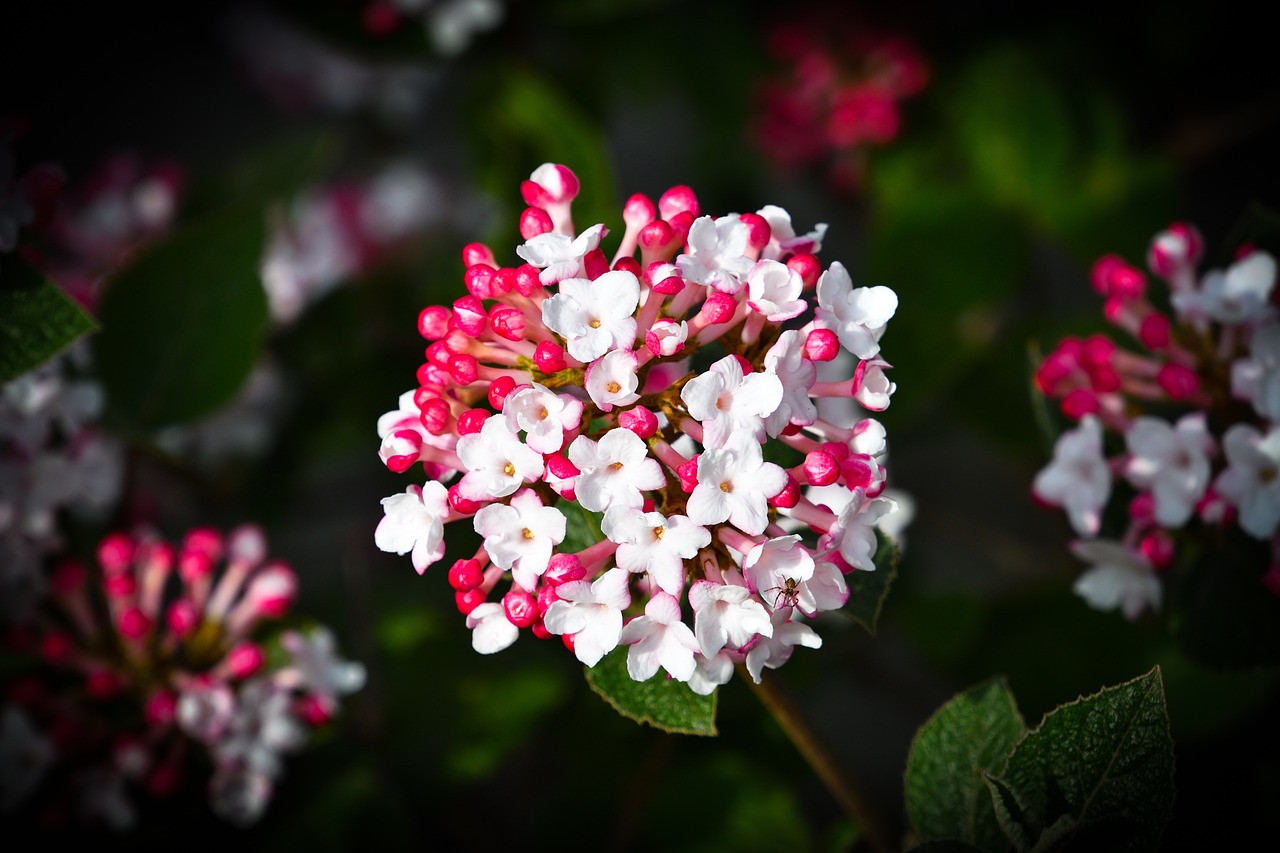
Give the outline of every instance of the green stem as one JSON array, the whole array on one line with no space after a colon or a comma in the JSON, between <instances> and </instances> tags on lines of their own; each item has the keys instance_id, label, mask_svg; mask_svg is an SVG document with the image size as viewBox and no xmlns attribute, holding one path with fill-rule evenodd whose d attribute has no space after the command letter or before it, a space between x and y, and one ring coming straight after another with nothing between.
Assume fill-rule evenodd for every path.
<instances>
[{"instance_id":1,"label":"green stem","mask_svg":"<svg viewBox=\"0 0 1280 853\"><path fill-rule=\"evenodd\" d=\"M893 851L896 847L888 828L853 780L837 765L803 716L797 704L783 688L776 673L771 673L757 685L743 667L739 666L739 673L784 731L803 757L875 851Z\"/></svg>"}]
</instances>

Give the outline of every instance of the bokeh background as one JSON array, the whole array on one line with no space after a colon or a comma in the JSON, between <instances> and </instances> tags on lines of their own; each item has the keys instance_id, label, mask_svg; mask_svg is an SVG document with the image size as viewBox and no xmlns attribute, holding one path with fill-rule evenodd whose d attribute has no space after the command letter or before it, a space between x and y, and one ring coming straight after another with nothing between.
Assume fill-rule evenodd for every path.
<instances>
[{"instance_id":1,"label":"bokeh background","mask_svg":"<svg viewBox=\"0 0 1280 853\"><path fill-rule=\"evenodd\" d=\"M1176 751L1178 799L1166 846L1229 848L1279 827L1280 757L1275 670L1213 671L1186 658L1158 614L1136 622L1089 610L1069 589L1081 567L1065 550L1071 532L1062 514L1034 507L1028 486L1051 452L1053 418L1030 391L1034 353L1104 326L1087 270L1108 251L1141 265L1150 236L1177 219L1199 224L1213 262L1229 260L1236 228L1254 204L1280 209L1280 97L1269 32L1226 3L1119 4L1070 14L938 1L883 4L575 0L497 3L503 17L455 53L441 52L415 17L384 34L370 32L366 2L312 0L249 4L9 2L0 13L0 111L28 119L18 158L59 162L74 187L115 151L179 163L185 180L170 240L218 216L257 236L211 262L172 266L173 288L217 294L223 276L256 281L270 231L303 200L336 185L362 185L397 164L428 181L414 227L285 322L260 322L245 347L275 378L251 408L227 399L192 402L174 424L164 403L138 414L147 376L107 375L108 425L130 441L124 500L110 519L68 522L82 548L108 528L146 520L175 536L191 525L258 521L301 578L302 610L334 626L345 654L366 664L370 679L320 745L292 759L265 820L249 831L218 824L199 795L145 806L134 834L95 842L148 849L187 843L308 850L387 849L846 849L855 831L743 683L721 689L718 738L683 738L631 724L590 691L573 656L528 636L493 658L476 655L439 566L419 578L407 561L372 546L382 498L408 483L379 464L374 423L412 383L423 345L414 328L418 309L462 295L462 245L484 239L505 262L515 258L520 181L546 160L569 164L583 181L575 221L616 224L626 195L691 184L706 213L785 206L799 229L829 223L822 259L843 261L858 284L890 284L902 301L883 343L899 388L887 413L892 484L915 499L903 558L875 638L839 618L818 625L825 647L798 652L781 674L832 751L897 828L903 827L901 777L912 734L955 690L1003 673L1030 723L1057 704L1163 666ZM794 79L770 46L780 26L801 24L830 39L832 56L856 69L870 39L901 38L914 45L928 69L927 86L901 103L901 126L891 142L782 165L761 145L764 92ZM166 321L139 308L104 335L143 340ZM244 387L244 356L201 346L191 357L226 366L228 388ZM455 529L446 563L475 549L472 533Z\"/></svg>"}]
</instances>

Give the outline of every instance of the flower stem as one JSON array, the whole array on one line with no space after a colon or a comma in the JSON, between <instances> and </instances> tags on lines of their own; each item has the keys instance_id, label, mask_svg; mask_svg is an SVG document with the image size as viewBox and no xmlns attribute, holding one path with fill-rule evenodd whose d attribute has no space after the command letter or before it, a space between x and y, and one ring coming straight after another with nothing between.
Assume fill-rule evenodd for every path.
<instances>
[{"instance_id":1,"label":"flower stem","mask_svg":"<svg viewBox=\"0 0 1280 853\"><path fill-rule=\"evenodd\" d=\"M857 827L875 851L891 851L897 848L886 825L855 783L834 761L804 717L795 701L785 690L776 673L771 673L757 685L743 667L739 666L739 674L775 719L803 757Z\"/></svg>"}]
</instances>

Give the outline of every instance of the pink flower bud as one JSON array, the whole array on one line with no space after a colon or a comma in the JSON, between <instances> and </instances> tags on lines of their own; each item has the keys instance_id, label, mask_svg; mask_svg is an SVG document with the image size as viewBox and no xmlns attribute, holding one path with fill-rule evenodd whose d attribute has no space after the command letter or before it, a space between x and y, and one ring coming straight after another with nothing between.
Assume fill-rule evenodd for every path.
<instances>
[{"instance_id":1,"label":"pink flower bud","mask_svg":"<svg viewBox=\"0 0 1280 853\"><path fill-rule=\"evenodd\" d=\"M537 236L554 231L554 225L551 218L544 209L536 207L529 207L524 210L519 221L519 230L523 239L527 241Z\"/></svg>"},{"instance_id":2,"label":"pink flower bud","mask_svg":"<svg viewBox=\"0 0 1280 853\"><path fill-rule=\"evenodd\" d=\"M1067 417L1078 420L1088 414L1096 414L1102 409L1099 401L1094 393L1085 389L1076 389L1063 396L1060 406L1063 412Z\"/></svg>"},{"instance_id":3,"label":"pink flower bud","mask_svg":"<svg viewBox=\"0 0 1280 853\"><path fill-rule=\"evenodd\" d=\"M485 264L495 268L497 264L492 250L485 244L476 242L465 245L462 251L462 261L465 267L471 267L478 264Z\"/></svg>"},{"instance_id":4,"label":"pink flower bud","mask_svg":"<svg viewBox=\"0 0 1280 853\"><path fill-rule=\"evenodd\" d=\"M1187 400L1199 393L1200 389L1200 384L1198 376L1192 369L1180 364L1169 363L1162 366L1157 373L1156 379L1161 388L1175 401Z\"/></svg>"},{"instance_id":5,"label":"pink flower bud","mask_svg":"<svg viewBox=\"0 0 1280 853\"><path fill-rule=\"evenodd\" d=\"M661 217L669 222L673 216L679 213L686 212L696 219L699 214L699 207L695 193L691 188L685 185L677 185L667 190L659 199L658 208Z\"/></svg>"},{"instance_id":6,"label":"pink flower bud","mask_svg":"<svg viewBox=\"0 0 1280 853\"><path fill-rule=\"evenodd\" d=\"M529 296L541 288L541 283L538 269L529 264L524 264L516 268L515 289L521 296Z\"/></svg>"},{"instance_id":7,"label":"pink flower bud","mask_svg":"<svg viewBox=\"0 0 1280 853\"><path fill-rule=\"evenodd\" d=\"M461 386L465 386L475 382L478 377L479 365L477 359L470 355L460 353L453 356L450 361L450 376Z\"/></svg>"},{"instance_id":8,"label":"pink flower bud","mask_svg":"<svg viewBox=\"0 0 1280 853\"><path fill-rule=\"evenodd\" d=\"M545 164L534 171L530 179L522 182L521 193L526 204L532 207L547 207L548 205L572 201L578 195L580 187L577 177L568 167L557 164Z\"/></svg>"},{"instance_id":9,"label":"pink flower bud","mask_svg":"<svg viewBox=\"0 0 1280 853\"><path fill-rule=\"evenodd\" d=\"M1164 314L1152 313L1144 317L1141 322L1138 336L1144 346L1152 350L1159 350L1168 346L1171 339L1171 322Z\"/></svg>"},{"instance_id":10,"label":"pink flower bud","mask_svg":"<svg viewBox=\"0 0 1280 853\"><path fill-rule=\"evenodd\" d=\"M244 524L234 529L231 533L228 540L228 555L230 560L237 562L242 562L256 565L266 558L267 552L267 544L265 535L259 526L252 524Z\"/></svg>"},{"instance_id":11,"label":"pink flower bud","mask_svg":"<svg viewBox=\"0 0 1280 853\"><path fill-rule=\"evenodd\" d=\"M151 631L152 621L139 607L129 607L122 612L118 620L118 628L121 635L130 640L139 640Z\"/></svg>"},{"instance_id":12,"label":"pink flower bud","mask_svg":"<svg viewBox=\"0 0 1280 853\"><path fill-rule=\"evenodd\" d=\"M483 573L477 561L473 559L463 560L456 560L448 573L448 582L457 592L462 592L479 587L483 581Z\"/></svg>"},{"instance_id":13,"label":"pink flower bud","mask_svg":"<svg viewBox=\"0 0 1280 853\"><path fill-rule=\"evenodd\" d=\"M535 637L541 640L546 640L554 636L545 626L541 618L535 621L531 627L531 631ZM538 608L542 609L541 601Z\"/></svg>"},{"instance_id":14,"label":"pink flower bud","mask_svg":"<svg viewBox=\"0 0 1280 853\"><path fill-rule=\"evenodd\" d=\"M107 670L99 669L88 674L86 678L86 691L91 698L101 700L108 699L118 694L123 686L122 679L114 672Z\"/></svg>"},{"instance_id":15,"label":"pink flower bud","mask_svg":"<svg viewBox=\"0 0 1280 853\"><path fill-rule=\"evenodd\" d=\"M749 246L754 250L758 251L767 245L771 237L771 228L767 220L758 214L752 213L745 213L740 215L739 219L747 228Z\"/></svg>"},{"instance_id":16,"label":"pink flower bud","mask_svg":"<svg viewBox=\"0 0 1280 853\"><path fill-rule=\"evenodd\" d=\"M698 484L697 477L697 465L700 454L677 467L677 475L680 481L682 490L688 493L692 493Z\"/></svg>"},{"instance_id":17,"label":"pink flower bud","mask_svg":"<svg viewBox=\"0 0 1280 853\"><path fill-rule=\"evenodd\" d=\"M490 289L496 299L516 290L518 273L514 268L505 267L496 271L490 283Z\"/></svg>"},{"instance_id":18,"label":"pink flower bud","mask_svg":"<svg viewBox=\"0 0 1280 853\"><path fill-rule=\"evenodd\" d=\"M657 209L652 201L646 195L638 193L628 198L623 208L623 221L628 229L640 229L654 221L657 216Z\"/></svg>"},{"instance_id":19,"label":"pink flower bud","mask_svg":"<svg viewBox=\"0 0 1280 853\"><path fill-rule=\"evenodd\" d=\"M1125 300L1141 299L1145 291L1146 285L1145 276L1137 269L1129 265L1119 256L1112 254L1100 258L1094 265L1091 272L1091 280L1094 288L1101 296Z\"/></svg>"},{"instance_id":20,"label":"pink flower bud","mask_svg":"<svg viewBox=\"0 0 1280 853\"><path fill-rule=\"evenodd\" d=\"M187 583L191 583L211 575L214 563L206 553L194 550L184 550L178 559L178 569L180 577Z\"/></svg>"},{"instance_id":21,"label":"pink flower bud","mask_svg":"<svg viewBox=\"0 0 1280 853\"><path fill-rule=\"evenodd\" d=\"M479 298L472 295L458 299L454 303L454 319L460 329L471 337L476 337L483 333L487 325L487 314Z\"/></svg>"},{"instance_id":22,"label":"pink flower bud","mask_svg":"<svg viewBox=\"0 0 1280 853\"><path fill-rule=\"evenodd\" d=\"M228 652L226 659L227 671L232 679L244 679L253 675L261 669L265 662L265 656L261 648L255 643L245 641L238 644Z\"/></svg>"},{"instance_id":23,"label":"pink flower bud","mask_svg":"<svg viewBox=\"0 0 1280 853\"><path fill-rule=\"evenodd\" d=\"M518 628L530 627L539 615L537 604L533 596L521 589L514 587L503 596L502 607L507 619Z\"/></svg>"},{"instance_id":24,"label":"pink flower bud","mask_svg":"<svg viewBox=\"0 0 1280 853\"><path fill-rule=\"evenodd\" d=\"M177 695L169 690L161 689L151 695L146 702L145 715L148 723L153 726L160 727L168 726L174 721L177 704Z\"/></svg>"},{"instance_id":25,"label":"pink flower bud","mask_svg":"<svg viewBox=\"0 0 1280 853\"><path fill-rule=\"evenodd\" d=\"M560 453L546 455L544 464L553 477L564 480L571 479L579 475L580 471L566 456Z\"/></svg>"},{"instance_id":26,"label":"pink flower bud","mask_svg":"<svg viewBox=\"0 0 1280 853\"><path fill-rule=\"evenodd\" d=\"M258 615L268 618L281 618L286 614L296 595L297 581L294 571L283 563L277 562L266 565L258 570L249 581L243 598Z\"/></svg>"},{"instance_id":27,"label":"pink flower bud","mask_svg":"<svg viewBox=\"0 0 1280 853\"><path fill-rule=\"evenodd\" d=\"M696 214L687 211L683 211L667 218L674 240L680 244L685 244L693 224L697 217Z\"/></svg>"},{"instance_id":28,"label":"pink flower bud","mask_svg":"<svg viewBox=\"0 0 1280 853\"><path fill-rule=\"evenodd\" d=\"M1200 260L1203 250L1203 239L1195 226L1185 223L1175 223L1154 238L1150 247L1147 258L1149 268L1158 275L1164 278L1170 277L1185 269L1193 268Z\"/></svg>"},{"instance_id":29,"label":"pink flower bud","mask_svg":"<svg viewBox=\"0 0 1280 853\"><path fill-rule=\"evenodd\" d=\"M451 356L452 352L442 339L429 345L425 350L425 356L430 364L438 368L448 369L448 360ZM457 327L451 327L451 331Z\"/></svg>"},{"instance_id":30,"label":"pink flower bud","mask_svg":"<svg viewBox=\"0 0 1280 853\"><path fill-rule=\"evenodd\" d=\"M421 408L420 415L420 421L425 429L433 435L441 435L448 431L450 424L450 411L448 403L438 397L425 401Z\"/></svg>"},{"instance_id":31,"label":"pink flower bud","mask_svg":"<svg viewBox=\"0 0 1280 853\"><path fill-rule=\"evenodd\" d=\"M198 626L201 616L195 605L188 599L183 598L175 600L166 610L166 623L171 633L179 638L183 638L191 634Z\"/></svg>"},{"instance_id":32,"label":"pink flower bud","mask_svg":"<svg viewBox=\"0 0 1280 853\"><path fill-rule=\"evenodd\" d=\"M834 360L838 354L840 347L837 334L829 329L812 329L807 336L804 345L804 352L806 357L815 362L825 362Z\"/></svg>"},{"instance_id":33,"label":"pink flower bud","mask_svg":"<svg viewBox=\"0 0 1280 853\"><path fill-rule=\"evenodd\" d=\"M221 533L214 528L194 528L186 534L183 547L185 551L197 551L203 553L213 564L221 559L223 552L223 541Z\"/></svg>"},{"instance_id":34,"label":"pink flower bud","mask_svg":"<svg viewBox=\"0 0 1280 853\"><path fill-rule=\"evenodd\" d=\"M56 666L65 664L70 658L74 648L74 644L69 634L61 631L51 631L42 638L40 646L40 654L44 661Z\"/></svg>"},{"instance_id":35,"label":"pink flower bud","mask_svg":"<svg viewBox=\"0 0 1280 853\"><path fill-rule=\"evenodd\" d=\"M479 299L489 299L494 297L492 285L496 270L487 264L477 264L468 268L464 274L464 285L472 298Z\"/></svg>"},{"instance_id":36,"label":"pink flower bud","mask_svg":"<svg viewBox=\"0 0 1280 853\"><path fill-rule=\"evenodd\" d=\"M699 313L699 319L705 325L713 325L727 322L732 319L737 308L738 302L732 295L719 291L713 291L707 298Z\"/></svg>"},{"instance_id":37,"label":"pink flower bud","mask_svg":"<svg viewBox=\"0 0 1280 853\"><path fill-rule=\"evenodd\" d=\"M450 507L456 512L462 515L472 515L480 509L484 504L480 502L468 499L462 496L458 491L456 484L447 490L447 499Z\"/></svg>"},{"instance_id":38,"label":"pink flower bud","mask_svg":"<svg viewBox=\"0 0 1280 853\"><path fill-rule=\"evenodd\" d=\"M638 241L642 249L661 254L674 247L676 240L674 233L669 224L663 220L656 220L645 226L641 231L638 237Z\"/></svg>"},{"instance_id":39,"label":"pink flower bud","mask_svg":"<svg viewBox=\"0 0 1280 853\"><path fill-rule=\"evenodd\" d=\"M117 574L104 578L104 589L108 597L118 599L130 598L136 594L137 588L136 578L131 574Z\"/></svg>"},{"instance_id":40,"label":"pink flower bud","mask_svg":"<svg viewBox=\"0 0 1280 853\"><path fill-rule=\"evenodd\" d=\"M621 270L629 272L638 277L642 276L642 269L639 263L634 257L628 256L623 256L616 261L613 266L612 270Z\"/></svg>"},{"instance_id":41,"label":"pink flower bud","mask_svg":"<svg viewBox=\"0 0 1280 853\"><path fill-rule=\"evenodd\" d=\"M534 361L539 371L545 374L551 374L565 369L567 365L564 354L564 349L552 341L541 341L535 350Z\"/></svg>"},{"instance_id":42,"label":"pink flower bud","mask_svg":"<svg viewBox=\"0 0 1280 853\"><path fill-rule=\"evenodd\" d=\"M404 429L391 433L380 449L380 455L388 469L396 473L404 473L421 458L422 438L416 430Z\"/></svg>"},{"instance_id":43,"label":"pink flower bud","mask_svg":"<svg viewBox=\"0 0 1280 853\"><path fill-rule=\"evenodd\" d=\"M328 704L319 696L312 693L298 700L297 710L299 717L312 727L320 727L332 720L332 711Z\"/></svg>"},{"instance_id":44,"label":"pink flower bud","mask_svg":"<svg viewBox=\"0 0 1280 853\"><path fill-rule=\"evenodd\" d=\"M654 356L662 357L674 355L684 348L688 332L686 323L677 323L669 319L659 319L653 323L652 327L644 333L645 345Z\"/></svg>"},{"instance_id":45,"label":"pink flower bud","mask_svg":"<svg viewBox=\"0 0 1280 853\"><path fill-rule=\"evenodd\" d=\"M826 486L835 483L840 473L840 466L838 461L830 454L822 450L815 450L807 454L803 468L808 483L813 486Z\"/></svg>"},{"instance_id":46,"label":"pink flower bud","mask_svg":"<svg viewBox=\"0 0 1280 853\"><path fill-rule=\"evenodd\" d=\"M468 590L455 592L455 601L458 611L464 615L468 615L485 600L485 593L476 587Z\"/></svg>"},{"instance_id":47,"label":"pink flower bud","mask_svg":"<svg viewBox=\"0 0 1280 853\"><path fill-rule=\"evenodd\" d=\"M593 281L599 278L600 276L609 271L609 263L607 258L601 249L597 248L590 251L584 256L582 260L586 278Z\"/></svg>"},{"instance_id":48,"label":"pink flower bud","mask_svg":"<svg viewBox=\"0 0 1280 853\"><path fill-rule=\"evenodd\" d=\"M135 547L133 541L126 533L113 533L104 538L98 548L97 558L105 573L109 575L121 572L128 568L132 561Z\"/></svg>"},{"instance_id":49,"label":"pink flower bud","mask_svg":"<svg viewBox=\"0 0 1280 853\"><path fill-rule=\"evenodd\" d=\"M740 354L734 353L732 356L738 364L744 375L748 375L754 371L754 368L750 361Z\"/></svg>"},{"instance_id":50,"label":"pink flower bud","mask_svg":"<svg viewBox=\"0 0 1280 853\"><path fill-rule=\"evenodd\" d=\"M577 554L556 552L550 559L546 570L543 575L544 583L553 586L582 579L587 575Z\"/></svg>"},{"instance_id":51,"label":"pink flower bud","mask_svg":"<svg viewBox=\"0 0 1280 853\"><path fill-rule=\"evenodd\" d=\"M650 410L642 406L636 406L619 414L618 422L621 427L630 430L642 439L647 439L656 433L658 426L657 416Z\"/></svg>"},{"instance_id":52,"label":"pink flower bud","mask_svg":"<svg viewBox=\"0 0 1280 853\"><path fill-rule=\"evenodd\" d=\"M451 315L450 311L442 306L428 306L420 312L418 320L418 331L424 339L431 341L439 340L447 332Z\"/></svg>"},{"instance_id":53,"label":"pink flower bud","mask_svg":"<svg viewBox=\"0 0 1280 853\"><path fill-rule=\"evenodd\" d=\"M1155 500L1152 492L1141 492L1131 500L1128 509L1131 520L1136 524L1144 526L1155 523Z\"/></svg>"},{"instance_id":54,"label":"pink flower bud","mask_svg":"<svg viewBox=\"0 0 1280 853\"><path fill-rule=\"evenodd\" d=\"M482 428L484 423L491 414L488 410L476 408L464 412L457 420L457 431L460 436L478 433Z\"/></svg>"},{"instance_id":55,"label":"pink flower bud","mask_svg":"<svg viewBox=\"0 0 1280 853\"><path fill-rule=\"evenodd\" d=\"M506 397L514 390L516 384L514 378L508 375L504 375L497 378L491 382L488 391L488 399L490 403L496 411L501 411L505 402Z\"/></svg>"},{"instance_id":56,"label":"pink flower bud","mask_svg":"<svg viewBox=\"0 0 1280 853\"><path fill-rule=\"evenodd\" d=\"M801 496L800 489L798 482L788 474L787 478L787 482L782 491L768 499L768 505L779 508L792 508L798 505Z\"/></svg>"},{"instance_id":57,"label":"pink flower bud","mask_svg":"<svg viewBox=\"0 0 1280 853\"><path fill-rule=\"evenodd\" d=\"M786 266L799 275L802 281L804 288L808 289L814 286L822 271L820 262L812 253L800 253L787 260Z\"/></svg>"},{"instance_id":58,"label":"pink flower bud","mask_svg":"<svg viewBox=\"0 0 1280 853\"><path fill-rule=\"evenodd\" d=\"M1155 569L1160 570L1166 569L1171 565L1176 553L1176 546L1170 534L1162 529L1156 529L1149 533L1140 540L1138 548Z\"/></svg>"}]
</instances>

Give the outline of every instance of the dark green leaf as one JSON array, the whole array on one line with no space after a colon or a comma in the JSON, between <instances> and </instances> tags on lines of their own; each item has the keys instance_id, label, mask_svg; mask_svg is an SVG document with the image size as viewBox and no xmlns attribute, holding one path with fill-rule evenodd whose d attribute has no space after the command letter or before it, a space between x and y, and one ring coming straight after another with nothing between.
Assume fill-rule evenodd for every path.
<instances>
[{"instance_id":1,"label":"dark green leaf","mask_svg":"<svg viewBox=\"0 0 1280 853\"><path fill-rule=\"evenodd\" d=\"M1173 807L1173 750L1160 671L1158 667L1142 677L1057 708L1015 746L1003 771L987 777L1001 826L1020 849L1030 844L1045 849L1056 849L1067 842L1083 844L1084 839L1106 839L1107 850L1155 850Z\"/></svg>"},{"instance_id":2,"label":"dark green leaf","mask_svg":"<svg viewBox=\"0 0 1280 853\"><path fill-rule=\"evenodd\" d=\"M591 688L624 716L671 733L699 735L715 735L716 693L703 697L695 693L685 684L670 678L662 670L646 682L633 681L627 671L627 648L617 647L593 667L586 670L586 677Z\"/></svg>"},{"instance_id":3,"label":"dark green leaf","mask_svg":"<svg viewBox=\"0 0 1280 853\"><path fill-rule=\"evenodd\" d=\"M874 560L875 572L855 571L846 576L850 592L849 599L842 611L873 635L876 631L879 617L896 575L899 552L892 540L877 530L878 547Z\"/></svg>"},{"instance_id":4,"label":"dark green leaf","mask_svg":"<svg viewBox=\"0 0 1280 853\"><path fill-rule=\"evenodd\" d=\"M97 362L111 405L109 416L122 427L142 432L190 420L217 408L237 391L256 359L266 324L266 297L257 272L266 225L260 208L253 207L226 211L205 219L142 256L109 285L101 310L102 333L96 339Z\"/></svg>"},{"instance_id":5,"label":"dark green leaf","mask_svg":"<svg viewBox=\"0 0 1280 853\"><path fill-rule=\"evenodd\" d=\"M1010 750L1024 732L1024 723L1006 683L1001 679L976 686L956 696L940 709L918 730L911 747L904 781L906 810L913 829L921 839L959 839L984 850L1007 850L1008 843L997 822L988 791L980 772L1001 769Z\"/></svg>"},{"instance_id":6,"label":"dark green leaf","mask_svg":"<svg viewBox=\"0 0 1280 853\"><path fill-rule=\"evenodd\" d=\"M969 853L981 849L960 841L949 839L947 840L930 840L909 848L909 853Z\"/></svg>"},{"instance_id":7,"label":"dark green leaf","mask_svg":"<svg viewBox=\"0 0 1280 853\"><path fill-rule=\"evenodd\" d=\"M0 269L0 383L9 381L39 366L80 337L96 327L94 321L58 287L46 279L20 258L14 257Z\"/></svg>"},{"instance_id":8,"label":"dark green leaf","mask_svg":"<svg viewBox=\"0 0 1280 853\"><path fill-rule=\"evenodd\" d=\"M560 500L555 505L566 517L566 535L558 550L564 553L574 553L601 542L604 538L601 526L602 514L590 511L575 501Z\"/></svg>"}]
</instances>

